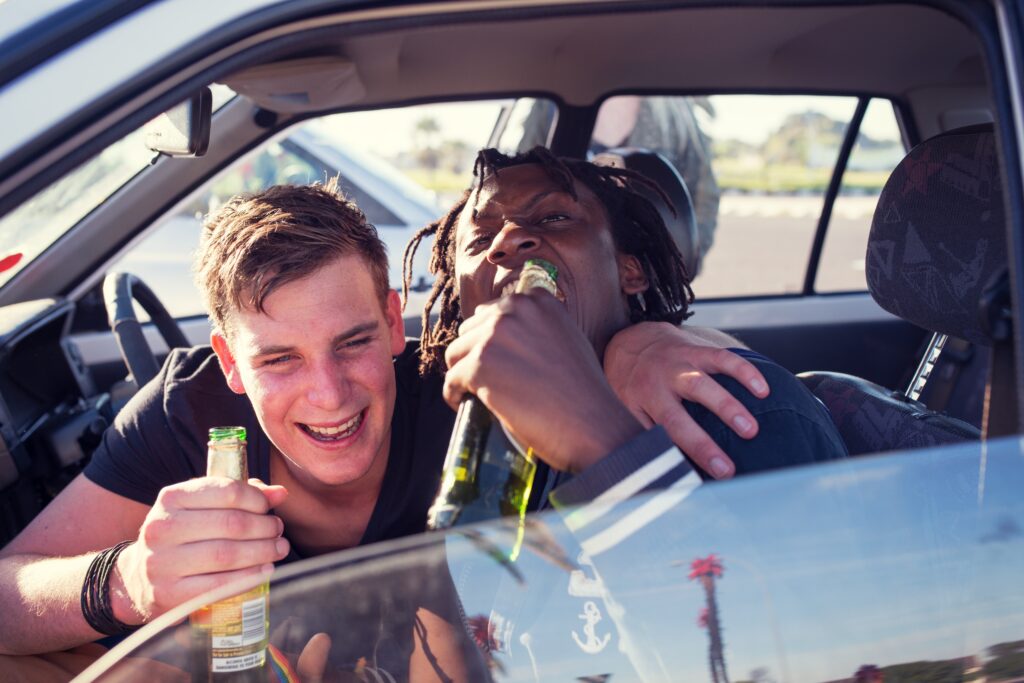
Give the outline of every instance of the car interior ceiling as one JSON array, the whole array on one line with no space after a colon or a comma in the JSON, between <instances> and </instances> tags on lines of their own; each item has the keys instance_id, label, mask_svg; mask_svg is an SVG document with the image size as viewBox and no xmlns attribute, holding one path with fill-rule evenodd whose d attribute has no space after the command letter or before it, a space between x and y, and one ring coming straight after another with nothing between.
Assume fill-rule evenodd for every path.
<instances>
[{"instance_id":1,"label":"car interior ceiling","mask_svg":"<svg viewBox=\"0 0 1024 683\"><path fill-rule=\"evenodd\" d=\"M958 19L929 7L911 6L682 8L658 11L557 16L524 14L523 20L488 23L485 18L390 30L359 31L323 16L312 29L254 42L253 56L227 71L209 73L242 94L215 115L210 149L202 159L163 158L126 185L113 201L99 207L53 248L55 258L32 263L0 293L0 304L37 299L63 291L71 301L86 302L105 274L94 265L111 261L157 219L180 203L230 161L298 121L332 112L382 108L418 102L545 93L563 105L552 147L561 154L583 155L599 105L606 96L623 92L693 93L716 92L822 92L888 97L903 107L910 141L929 138L995 110L987 81L983 48L973 31ZM988 373L984 354L968 353L974 370L954 371L949 382L934 382L928 392L945 394L942 403L952 406L977 389L977 378ZM721 34L726 24L732 41L704 41L703 36ZM629 52L608 47L642 43L648 49ZM910 357L897 361L911 373L919 358ZM904 333L921 339L921 332L907 324ZM691 68L665 69L664 64L686 64ZM304 91L306 98L285 97Z\"/></svg>"}]
</instances>

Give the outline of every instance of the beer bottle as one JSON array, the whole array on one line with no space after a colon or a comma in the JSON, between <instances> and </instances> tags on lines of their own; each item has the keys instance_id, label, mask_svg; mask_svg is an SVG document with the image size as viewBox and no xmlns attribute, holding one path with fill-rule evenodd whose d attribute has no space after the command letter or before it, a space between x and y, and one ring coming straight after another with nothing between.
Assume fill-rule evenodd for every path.
<instances>
[{"instance_id":1,"label":"beer bottle","mask_svg":"<svg viewBox=\"0 0 1024 683\"><path fill-rule=\"evenodd\" d=\"M264 670L269 634L269 581L240 595L225 599L199 609L190 616L193 645L193 683L223 682L261 682L265 680ZM217 427L209 429L207 475L227 477L239 481L248 481L246 445L246 430L242 427Z\"/></svg>"},{"instance_id":2,"label":"beer bottle","mask_svg":"<svg viewBox=\"0 0 1024 683\"><path fill-rule=\"evenodd\" d=\"M440 490L428 514L428 528L439 529L505 516L519 516L521 530L537 467L531 448L524 448L511 437L503 426L476 396L467 393L460 404L444 465ZM538 287L557 295L556 283L557 271L555 266L541 259L532 259L525 262L515 289L518 294ZM520 546L518 542L508 558L514 560Z\"/></svg>"}]
</instances>

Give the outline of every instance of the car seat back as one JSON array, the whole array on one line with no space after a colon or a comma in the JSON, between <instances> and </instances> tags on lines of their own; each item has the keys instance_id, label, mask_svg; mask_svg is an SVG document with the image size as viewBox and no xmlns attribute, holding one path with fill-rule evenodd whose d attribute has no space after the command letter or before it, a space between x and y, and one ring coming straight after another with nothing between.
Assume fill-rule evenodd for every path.
<instances>
[{"instance_id":1,"label":"car seat back","mask_svg":"<svg viewBox=\"0 0 1024 683\"><path fill-rule=\"evenodd\" d=\"M640 148L625 147L610 149L594 156L593 162L598 165L623 168L637 172L656 182L672 203L672 207L668 207L661 198L652 193L647 197L658 209L683 258L684 267L691 279L696 276L700 260L698 227L691 196L679 171L660 153Z\"/></svg>"},{"instance_id":2,"label":"car seat back","mask_svg":"<svg viewBox=\"0 0 1024 683\"><path fill-rule=\"evenodd\" d=\"M950 131L917 145L895 169L880 195L867 245L866 266L869 291L882 308L927 330L988 346L1009 340L1008 322L1000 302L1006 295L1006 221L994 134L989 125ZM901 392L886 389L862 379L836 373L805 373L800 377L829 408L851 454L953 443L982 436L974 425L934 412Z\"/></svg>"}]
</instances>

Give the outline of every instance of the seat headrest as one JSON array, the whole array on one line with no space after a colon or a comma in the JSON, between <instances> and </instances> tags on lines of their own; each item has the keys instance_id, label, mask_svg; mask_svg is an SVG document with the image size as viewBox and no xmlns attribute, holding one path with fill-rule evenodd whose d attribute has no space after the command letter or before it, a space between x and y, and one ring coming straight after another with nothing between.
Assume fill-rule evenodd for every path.
<instances>
[{"instance_id":1,"label":"seat headrest","mask_svg":"<svg viewBox=\"0 0 1024 683\"><path fill-rule=\"evenodd\" d=\"M991 345L991 335L979 304L998 278L1005 277L1007 263L1005 207L994 133L990 124L949 131L915 146L893 172L884 186L873 218L866 255L866 275L870 293L882 308L927 330L949 334L978 344Z\"/></svg>"},{"instance_id":2,"label":"seat headrest","mask_svg":"<svg viewBox=\"0 0 1024 683\"><path fill-rule=\"evenodd\" d=\"M661 154L645 149L624 147L607 150L594 156L593 162L598 165L622 168L637 172L658 184L674 206L667 207L663 200L654 193L645 191L645 195L658 209L683 258L686 271L691 279L696 277L699 263L699 238L697 230L697 222L691 198L684 181L677 169Z\"/></svg>"}]
</instances>

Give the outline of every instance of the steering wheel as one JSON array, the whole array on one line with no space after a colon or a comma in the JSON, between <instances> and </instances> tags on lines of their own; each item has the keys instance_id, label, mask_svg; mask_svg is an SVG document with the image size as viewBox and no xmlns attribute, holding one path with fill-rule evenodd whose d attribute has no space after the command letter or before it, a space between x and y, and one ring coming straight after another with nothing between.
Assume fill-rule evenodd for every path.
<instances>
[{"instance_id":1,"label":"steering wheel","mask_svg":"<svg viewBox=\"0 0 1024 683\"><path fill-rule=\"evenodd\" d=\"M158 374L159 367L146 339L134 309L133 300L138 302L150 317L169 349L190 346L187 340L177 323L147 285L134 275L123 272L110 272L103 280L103 298L110 326L129 372L139 388Z\"/></svg>"}]
</instances>

